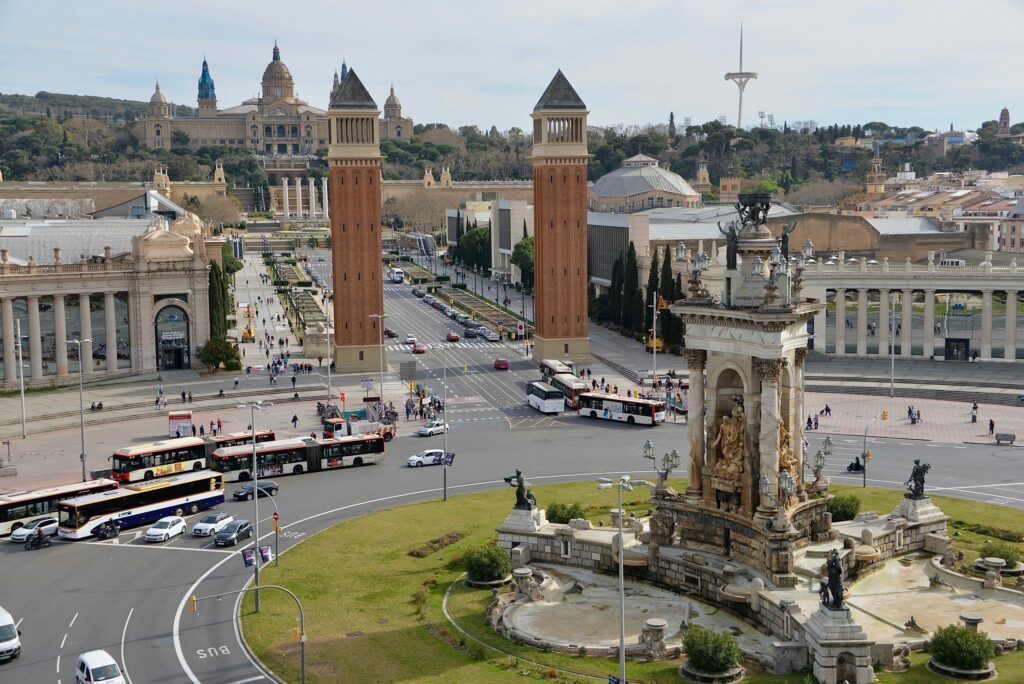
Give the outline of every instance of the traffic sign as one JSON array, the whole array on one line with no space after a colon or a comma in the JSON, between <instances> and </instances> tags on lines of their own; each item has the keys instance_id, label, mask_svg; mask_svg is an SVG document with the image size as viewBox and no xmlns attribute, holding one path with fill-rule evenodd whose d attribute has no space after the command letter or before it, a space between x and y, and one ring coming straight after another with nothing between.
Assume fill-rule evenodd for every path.
<instances>
[{"instance_id":1,"label":"traffic sign","mask_svg":"<svg viewBox=\"0 0 1024 684\"><path fill-rule=\"evenodd\" d=\"M277 521L279 519L279 515L277 511L274 511L273 516L273 520Z\"/></svg>"},{"instance_id":2,"label":"traffic sign","mask_svg":"<svg viewBox=\"0 0 1024 684\"><path fill-rule=\"evenodd\" d=\"M345 392L341 392L340 391L339 396L340 401L345 402L346 400L346 394Z\"/></svg>"},{"instance_id":3,"label":"traffic sign","mask_svg":"<svg viewBox=\"0 0 1024 684\"><path fill-rule=\"evenodd\" d=\"M500 326L504 324L504 323L503 319L498 319L496 322L496 324Z\"/></svg>"},{"instance_id":4,"label":"traffic sign","mask_svg":"<svg viewBox=\"0 0 1024 684\"><path fill-rule=\"evenodd\" d=\"M517 323L517 332L521 334L525 331L525 323L521 321Z\"/></svg>"}]
</instances>

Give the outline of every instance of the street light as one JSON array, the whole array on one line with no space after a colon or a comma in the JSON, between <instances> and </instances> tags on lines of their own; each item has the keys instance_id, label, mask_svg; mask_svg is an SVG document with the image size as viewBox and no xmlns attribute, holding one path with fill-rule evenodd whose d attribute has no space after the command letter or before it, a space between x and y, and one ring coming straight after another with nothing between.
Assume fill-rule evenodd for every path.
<instances>
[{"instance_id":1,"label":"street light","mask_svg":"<svg viewBox=\"0 0 1024 684\"><path fill-rule=\"evenodd\" d=\"M327 371L328 383L328 387L327 408L331 405L333 395L332 384L332 368L334 359L333 354L333 343L334 339L333 328L333 322L332 317L329 312L327 319L328 353L328 367Z\"/></svg>"},{"instance_id":2,"label":"street light","mask_svg":"<svg viewBox=\"0 0 1024 684\"><path fill-rule=\"evenodd\" d=\"M599 489L609 489L613 488L617 489L618 517L618 530L619 550L618 548L620 614L619 657L619 682L626 682L625 655L625 604L624 581L624 544L622 523L624 515L622 500L622 490L633 491L633 485L648 486L647 482L643 480L631 480L631 476L627 474L614 481L603 477L597 479ZM642 448L645 458L649 447L653 454L653 444L648 440Z\"/></svg>"},{"instance_id":3,"label":"street light","mask_svg":"<svg viewBox=\"0 0 1024 684\"><path fill-rule=\"evenodd\" d=\"M83 378L84 370L82 354L82 343L92 343L91 339L78 340L70 339L69 342L77 345L78 349L79 366L80 408L80 429L81 449L80 456L82 467L82 482L87 481L85 440L84 433L84 383Z\"/></svg>"},{"instance_id":4,"label":"street light","mask_svg":"<svg viewBox=\"0 0 1024 684\"><path fill-rule=\"evenodd\" d=\"M22 339L20 319L15 319L16 331L16 346L21 405L22 427L22 437L27 438L26 411L25 400L24 375Z\"/></svg>"},{"instance_id":5,"label":"street light","mask_svg":"<svg viewBox=\"0 0 1024 684\"><path fill-rule=\"evenodd\" d=\"M255 612L260 613L259 571L261 560L259 549L259 513L258 509L259 489L258 485L259 471L257 456L257 445L256 434L255 411L261 408L261 401L240 404L240 408L249 407L251 412L251 420L250 425L252 444L253 499L254 503L254 548L255 552L254 575L254 582Z\"/></svg>"},{"instance_id":6,"label":"street light","mask_svg":"<svg viewBox=\"0 0 1024 684\"><path fill-rule=\"evenodd\" d=\"M378 320L378 324L380 339L380 388L379 393L382 407L384 403L384 396L383 392L384 386L384 336L383 329L384 320L389 315L385 313L375 314L369 314L369 318Z\"/></svg>"}]
</instances>

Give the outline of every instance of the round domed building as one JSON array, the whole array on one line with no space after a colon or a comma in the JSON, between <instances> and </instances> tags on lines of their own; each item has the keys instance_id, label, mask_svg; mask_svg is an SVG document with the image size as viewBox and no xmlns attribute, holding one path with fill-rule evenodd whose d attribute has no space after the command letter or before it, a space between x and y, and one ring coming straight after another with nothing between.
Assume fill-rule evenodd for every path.
<instances>
[{"instance_id":1,"label":"round domed building","mask_svg":"<svg viewBox=\"0 0 1024 684\"><path fill-rule=\"evenodd\" d=\"M701 206L701 194L695 190L679 175L659 165L658 160L643 154L639 154L624 160L621 167L599 178L589 190L589 210L594 211L616 213L629 213L657 207L685 207L696 208Z\"/></svg>"}]
</instances>

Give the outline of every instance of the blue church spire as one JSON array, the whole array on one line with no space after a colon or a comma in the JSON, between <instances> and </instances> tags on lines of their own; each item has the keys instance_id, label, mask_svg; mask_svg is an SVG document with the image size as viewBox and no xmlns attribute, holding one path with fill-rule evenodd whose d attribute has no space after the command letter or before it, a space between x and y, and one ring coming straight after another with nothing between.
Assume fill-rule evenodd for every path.
<instances>
[{"instance_id":1,"label":"blue church spire","mask_svg":"<svg viewBox=\"0 0 1024 684\"><path fill-rule=\"evenodd\" d=\"M214 82L210 74L207 60L204 58L202 65L202 71L201 76L198 82L198 100L216 99L215 88Z\"/></svg>"},{"instance_id":2,"label":"blue church spire","mask_svg":"<svg viewBox=\"0 0 1024 684\"><path fill-rule=\"evenodd\" d=\"M343 59L343 61L341 69L341 73L340 77L343 81L347 76L349 70L346 63Z\"/></svg>"}]
</instances>

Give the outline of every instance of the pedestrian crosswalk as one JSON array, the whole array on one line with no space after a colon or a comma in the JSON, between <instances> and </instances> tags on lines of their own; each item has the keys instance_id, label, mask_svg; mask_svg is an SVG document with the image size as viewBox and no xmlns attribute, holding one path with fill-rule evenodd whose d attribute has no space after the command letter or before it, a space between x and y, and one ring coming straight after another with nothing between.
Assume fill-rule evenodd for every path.
<instances>
[{"instance_id":1,"label":"pedestrian crosswalk","mask_svg":"<svg viewBox=\"0 0 1024 684\"><path fill-rule=\"evenodd\" d=\"M479 349L496 349L502 346L500 343L483 341L475 342L460 342L454 343L449 343L439 342L435 344L439 347L447 343L451 348L462 349L476 348ZM402 351L411 352L413 345L398 344L386 345L386 351ZM433 345L426 343L429 348Z\"/></svg>"}]
</instances>

